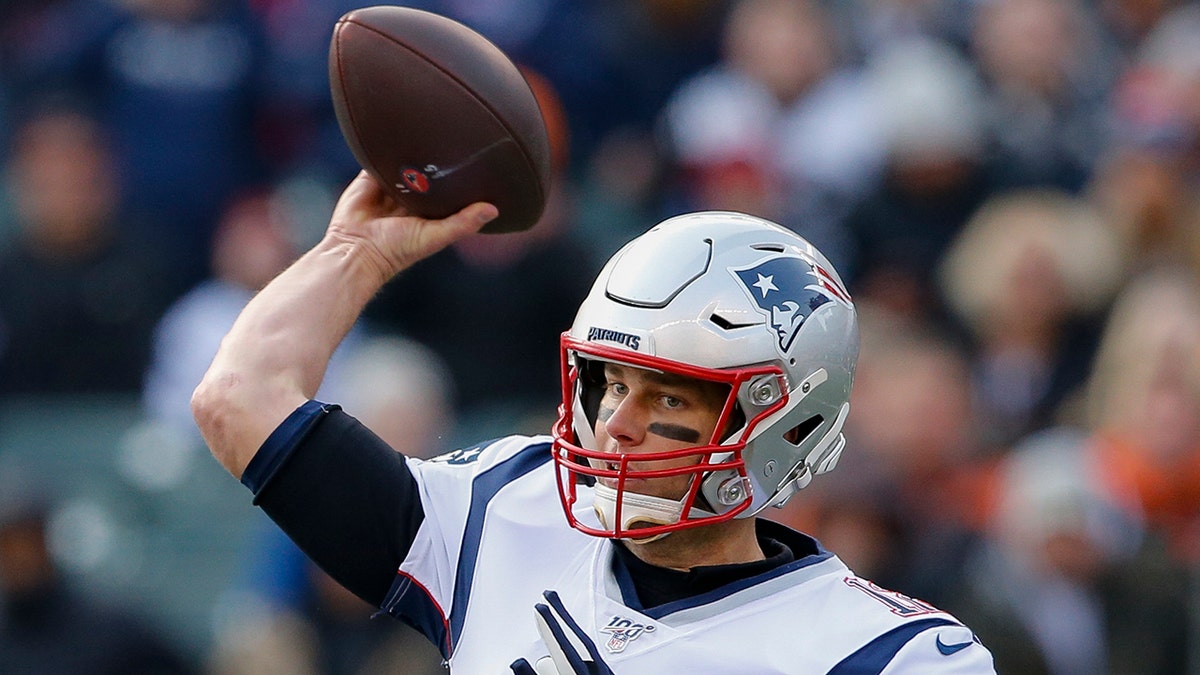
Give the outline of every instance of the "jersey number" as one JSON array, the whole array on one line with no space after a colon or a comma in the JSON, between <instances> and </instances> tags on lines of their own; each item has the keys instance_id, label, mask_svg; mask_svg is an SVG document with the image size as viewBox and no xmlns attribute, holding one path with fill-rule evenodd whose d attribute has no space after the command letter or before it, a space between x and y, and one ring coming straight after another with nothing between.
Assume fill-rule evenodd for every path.
<instances>
[{"instance_id":1,"label":"jersey number","mask_svg":"<svg viewBox=\"0 0 1200 675\"><path fill-rule=\"evenodd\" d=\"M855 577L845 577L844 582L849 586L859 590L887 606L892 613L904 617L910 617L924 614L937 613L938 609L920 600L880 587L872 582Z\"/></svg>"}]
</instances>

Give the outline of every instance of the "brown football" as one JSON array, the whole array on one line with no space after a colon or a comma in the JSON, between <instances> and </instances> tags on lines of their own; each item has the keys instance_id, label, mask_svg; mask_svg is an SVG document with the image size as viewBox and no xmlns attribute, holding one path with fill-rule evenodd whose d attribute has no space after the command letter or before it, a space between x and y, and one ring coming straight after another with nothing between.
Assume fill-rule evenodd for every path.
<instances>
[{"instance_id":1,"label":"brown football","mask_svg":"<svg viewBox=\"0 0 1200 675\"><path fill-rule=\"evenodd\" d=\"M329 52L329 70L332 99L343 136L360 165L410 211L425 218L443 218L478 200L496 204L500 215L483 228L483 232L500 233L528 229L541 217L550 188L550 151L546 128L535 95L517 67L501 50L477 32L449 18L416 9L391 6L375 6L349 11L335 24Z\"/></svg>"}]
</instances>

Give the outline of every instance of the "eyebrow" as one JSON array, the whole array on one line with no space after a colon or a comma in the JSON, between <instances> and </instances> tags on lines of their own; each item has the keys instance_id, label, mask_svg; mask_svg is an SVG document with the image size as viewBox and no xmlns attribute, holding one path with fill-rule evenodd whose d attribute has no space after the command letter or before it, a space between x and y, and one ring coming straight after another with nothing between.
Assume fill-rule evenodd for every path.
<instances>
[{"instance_id":1,"label":"eyebrow","mask_svg":"<svg viewBox=\"0 0 1200 675\"><path fill-rule=\"evenodd\" d=\"M609 375L610 371L615 371L618 376L628 371L635 370L641 373L651 382L662 385L681 386L703 386L706 382L682 375L654 370L610 363L605 363L605 374Z\"/></svg>"}]
</instances>

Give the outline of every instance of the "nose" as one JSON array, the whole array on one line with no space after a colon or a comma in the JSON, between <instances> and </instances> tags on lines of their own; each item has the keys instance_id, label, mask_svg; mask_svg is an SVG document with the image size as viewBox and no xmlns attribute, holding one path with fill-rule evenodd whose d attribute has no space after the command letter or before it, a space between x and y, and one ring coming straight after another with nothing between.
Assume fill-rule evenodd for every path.
<instances>
[{"instance_id":1,"label":"nose","mask_svg":"<svg viewBox=\"0 0 1200 675\"><path fill-rule=\"evenodd\" d=\"M628 396L621 400L606 419L602 417L602 424L607 435L617 441L620 446L634 446L640 443L644 437L647 423L646 412L633 396Z\"/></svg>"}]
</instances>

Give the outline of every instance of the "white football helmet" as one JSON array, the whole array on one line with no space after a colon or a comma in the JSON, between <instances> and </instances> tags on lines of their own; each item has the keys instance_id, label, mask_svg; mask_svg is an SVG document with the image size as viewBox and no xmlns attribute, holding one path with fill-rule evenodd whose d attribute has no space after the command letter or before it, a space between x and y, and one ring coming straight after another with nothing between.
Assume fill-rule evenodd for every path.
<instances>
[{"instance_id":1,"label":"white football helmet","mask_svg":"<svg viewBox=\"0 0 1200 675\"><path fill-rule=\"evenodd\" d=\"M845 442L842 434L858 352L856 313L845 287L827 259L802 237L767 220L733 212L701 212L669 218L625 246L606 264L561 342L564 398L554 430L554 453L560 494L570 525L590 535L648 540L688 527L755 515L768 506L780 506L814 476L834 468ZM731 390L713 438L696 447L651 455L615 455L598 451L594 432L599 402L604 390L603 362L612 362L727 384ZM680 501L624 491L626 480L664 475L631 469L629 460L693 458L691 487ZM581 487L591 485L601 527L592 527L572 515ZM616 490L595 479L606 477Z\"/></svg>"}]
</instances>

